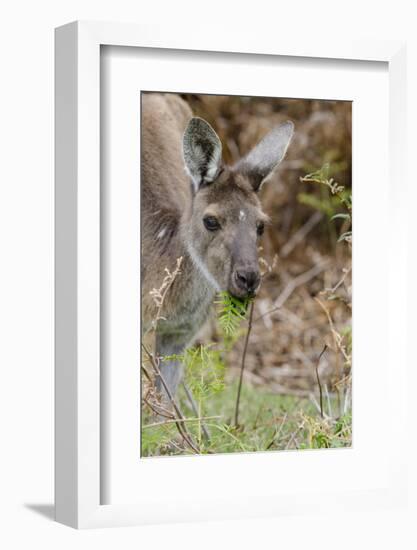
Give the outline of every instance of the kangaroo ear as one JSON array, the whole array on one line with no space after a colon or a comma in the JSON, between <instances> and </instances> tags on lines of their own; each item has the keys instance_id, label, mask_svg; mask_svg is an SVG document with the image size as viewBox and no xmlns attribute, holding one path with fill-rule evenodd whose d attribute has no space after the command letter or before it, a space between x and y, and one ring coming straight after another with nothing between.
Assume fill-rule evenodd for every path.
<instances>
[{"instance_id":1,"label":"kangaroo ear","mask_svg":"<svg viewBox=\"0 0 417 550\"><path fill-rule=\"evenodd\" d=\"M248 177L255 191L259 191L263 183L271 174L284 157L294 131L294 126L292 122L288 121L271 130L246 156L237 163L235 169Z\"/></svg>"},{"instance_id":2,"label":"kangaroo ear","mask_svg":"<svg viewBox=\"0 0 417 550\"><path fill-rule=\"evenodd\" d=\"M222 146L219 138L211 126L205 120L195 117L190 120L183 137L183 154L186 167L192 179L195 191L197 191L202 185L210 183L217 177L221 166L222 158Z\"/></svg>"}]
</instances>

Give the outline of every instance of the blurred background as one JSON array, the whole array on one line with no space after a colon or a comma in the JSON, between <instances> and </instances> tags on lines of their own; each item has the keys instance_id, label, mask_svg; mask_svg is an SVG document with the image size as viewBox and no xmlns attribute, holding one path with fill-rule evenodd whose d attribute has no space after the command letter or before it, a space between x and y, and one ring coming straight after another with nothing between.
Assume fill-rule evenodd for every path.
<instances>
[{"instance_id":1,"label":"blurred background","mask_svg":"<svg viewBox=\"0 0 417 550\"><path fill-rule=\"evenodd\" d=\"M351 102L322 100L263 98L182 94L195 114L207 120L217 132L223 144L224 160L231 165L245 154L274 126L289 119L295 123L295 133L284 160L274 175L261 190L261 202L272 223L266 230L261 242L262 267L266 273L256 302L244 376L245 382L255 386L264 386L269 392L305 397L317 392L318 383L316 369L321 352L326 348L320 360L319 373L323 391L337 398L342 409L349 407L351 381L350 370L351 344L351 238L339 239L350 227L340 195L351 197ZM240 338L227 354L227 378L232 379L239 375L244 338ZM218 328L214 320L200 335L199 343L219 341ZM315 181L300 181L308 174L326 166L319 179L327 179L330 185ZM338 183L339 197L330 187Z\"/></svg>"}]
</instances>

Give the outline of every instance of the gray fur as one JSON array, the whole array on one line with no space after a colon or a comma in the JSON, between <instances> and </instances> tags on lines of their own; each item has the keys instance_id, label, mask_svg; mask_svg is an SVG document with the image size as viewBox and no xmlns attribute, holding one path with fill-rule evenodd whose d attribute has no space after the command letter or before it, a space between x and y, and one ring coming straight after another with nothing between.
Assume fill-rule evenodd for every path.
<instances>
[{"instance_id":1,"label":"gray fur","mask_svg":"<svg viewBox=\"0 0 417 550\"><path fill-rule=\"evenodd\" d=\"M211 183L216 177L220 169L222 156L222 145L216 133L210 125L204 120L195 116L190 121L184 133L183 140L183 152L185 164L194 184L195 192L204 183Z\"/></svg>"},{"instance_id":2,"label":"gray fur","mask_svg":"<svg viewBox=\"0 0 417 550\"><path fill-rule=\"evenodd\" d=\"M284 157L294 131L294 126L292 122L288 121L271 130L255 147L248 155L239 162L238 168L244 172L250 179L255 191L259 191L264 182L271 174Z\"/></svg>"}]
</instances>

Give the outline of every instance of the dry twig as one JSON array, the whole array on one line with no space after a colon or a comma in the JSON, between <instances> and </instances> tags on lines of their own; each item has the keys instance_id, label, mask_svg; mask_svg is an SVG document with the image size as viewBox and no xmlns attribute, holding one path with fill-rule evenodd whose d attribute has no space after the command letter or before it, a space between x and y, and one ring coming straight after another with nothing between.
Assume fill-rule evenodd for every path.
<instances>
[{"instance_id":1,"label":"dry twig","mask_svg":"<svg viewBox=\"0 0 417 550\"><path fill-rule=\"evenodd\" d=\"M194 452L198 454L200 452L199 450L193 441L185 426L184 421L185 419L170 390L159 368L158 361L154 356L147 348L142 342L142 347L147 355L154 370L156 375L158 376L170 401L177 416L175 423L180 434L184 440Z\"/></svg>"},{"instance_id":2,"label":"dry twig","mask_svg":"<svg viewBox=\"0 0 417 550\"><path fill-rule=\"evenodd\" d=\"M349 355L347 354L345 346L342 344L343 338L335 328L334 324L329 311L323 303L315 296L316 303L317 302L325 313L327 317L328 321L336 348L340 351L344 358L347 364L351 365L350 364L351 361Z\"/></svg>"},{"instance_id":3,"label":"dry twig","mask_svg":"<svg viewBox=\"0 0 417 550\"><path fill-rule=\"evenodd\" d=\"M164 421L156 422L142 426L142 429L145 429L160 426L171 424L178 422L178 419L173 418ZM206 417L199 417L185 418L181 421L184 422L188 422L186 423L195 422L199 422L207 420L218 419L222 417L220 416L208 416Z\"/></svg>"},{"instance_id":4,"label":"dry twig","mask_svg":"<svg viewBox=\"0 0 417 550\"><path fill-rule=\"evenodd\" d=\"M323 271L329 266L329 261L325 261L320 264L315 265L310 269L301 274L290 281L275 301L273 308L260 316L256 318L254 322L256 322L263 318L264 316L272 314L275 311L281 308L289 298L296 288L305 284L315 277Z\"/></svg>"}]
</instances>

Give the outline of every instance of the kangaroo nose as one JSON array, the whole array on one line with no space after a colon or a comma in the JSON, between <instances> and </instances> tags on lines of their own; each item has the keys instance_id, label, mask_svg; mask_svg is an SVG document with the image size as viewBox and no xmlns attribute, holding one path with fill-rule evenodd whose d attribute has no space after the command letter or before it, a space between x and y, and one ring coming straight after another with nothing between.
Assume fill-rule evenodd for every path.
<instances>
[{"instance_id":1,"label":"kangaroo nose","mask_svg":"<svg viewBox=\"0 0 417 550\"><path fill-rule=\"evenodd\" d=\"M258 271L252 270L236 270L236 282L238 287L245 291L249 292L254 292L258 286L260 279L260 275Z\"/></svg>"}]
</instances>

